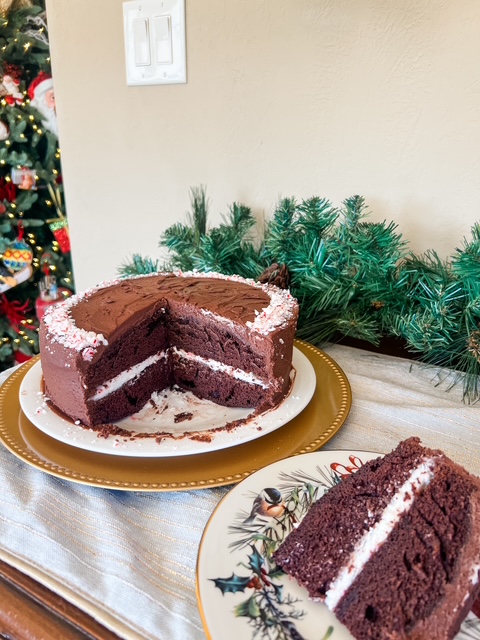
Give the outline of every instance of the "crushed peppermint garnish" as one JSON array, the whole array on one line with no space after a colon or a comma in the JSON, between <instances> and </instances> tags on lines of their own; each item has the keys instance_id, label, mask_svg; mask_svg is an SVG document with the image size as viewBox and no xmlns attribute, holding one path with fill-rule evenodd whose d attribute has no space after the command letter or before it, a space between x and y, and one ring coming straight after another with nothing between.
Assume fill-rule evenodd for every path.
<instances>
[{"instance_id":1,"label":"crushed peppermint garnish","mask_svg":"<svg viewBox=\"0 0 480 640\"><path fill-rule=\"evenodd\" d=\"M103 335L77 327L70 313L70 308L88 296L84 294L68 298L62 302L47 309L43 317L43 321L48 328L49 333L53 341L58 342L77 351L81 351L91 348L93 356L99 344L109 344ZM88 354L85 359L89 359Z\"/></svg>"},{"instance_id":2,"label":"crushed peppermint garnish","mask_svg":"<svg viewBox=\"0 0 480 640\"><path fill-rule=\"evenodd\" d=\"M255 310L256 317L253 322L247 321L246 326L255 332L266 335L290 320L295 311L295 300L288 290L280 289L269 284L263 284L254 280L235 275L226 275L213 272L176 271L172 272L157 272L149 274L142 274L103 282L83 292L72 296L46 310L43 319L52 340L72 349L82 353L82 357L88 361L92 359L100 345L108 345L108 341L104 335L82 329L77 327L70 311L72 307L92 296L98 290L109 287L128 280L150 277L174 275L178 277L215 278L249 285L262 290L270 297L270 304L261 311ZM215 314L204 309L205 313Z\"/></svg>"}]
</instances>

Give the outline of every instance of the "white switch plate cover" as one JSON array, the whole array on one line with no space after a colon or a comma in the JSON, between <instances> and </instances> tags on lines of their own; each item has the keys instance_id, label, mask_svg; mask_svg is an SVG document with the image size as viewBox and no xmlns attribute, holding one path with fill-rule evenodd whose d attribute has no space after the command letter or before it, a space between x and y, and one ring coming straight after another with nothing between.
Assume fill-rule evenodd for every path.
<instances>
[{"instance_id":1,"label":"white switch plate cover","mask_svg":"<svg viewBox=\"0 0 480 640\"><path fill-rule=\"evenodd\" d=\"M134 85L177 84L186 82L186 43L185 20L185 0L130 0L123 3L124 33L127 85ZM165 24L165 21L158 21L154 19L165 16L170 17L171 39L171 63L157 62L157 38L165 36L164 32L157 34L155 28L156 24ZM150 64L138 64L138 48L137 52L137 61L135 53L135 25L137 20L147 20L148 26L148 43L150 51Z\"/></svg>"}]
</instances>

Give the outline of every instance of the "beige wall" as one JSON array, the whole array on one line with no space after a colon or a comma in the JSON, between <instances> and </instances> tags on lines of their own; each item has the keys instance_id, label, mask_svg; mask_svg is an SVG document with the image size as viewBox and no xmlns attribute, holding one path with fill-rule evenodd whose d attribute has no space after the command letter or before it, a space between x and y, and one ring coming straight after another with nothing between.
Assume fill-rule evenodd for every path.
<instances>
[{"instance_id":1,"label":"beige wall","mask_svg":"<svg viewBox=\"0 0 480 640\"><path fill-rule=\"evenodd\" d=\"M187 85L126 87L121 0L47 0L47 7L67 205L71 228L75 273L79 289L116 275L118 266L134 252L159 257L158 241L163 230L189 211L189 188L205 184L211 203L213 224L234 200L250 205L259 219L270 214L280 196L325 196L337 204L353 194L365 195L373 220L395 220L415 251L435 248L443 257L450 254L480 217L480 3L475 0L187 0Z\"/></svg>"}]
</instances>

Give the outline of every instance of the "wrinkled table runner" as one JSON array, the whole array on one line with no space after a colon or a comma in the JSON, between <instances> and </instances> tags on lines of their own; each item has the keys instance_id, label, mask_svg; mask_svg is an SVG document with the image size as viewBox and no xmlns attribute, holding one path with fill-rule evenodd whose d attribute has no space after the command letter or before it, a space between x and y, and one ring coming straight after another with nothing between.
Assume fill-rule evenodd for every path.
<instances>
[{"instance_id":1,"label":"wrinkled table runner","mask_svg":"<svg viewBox=\"0 0 480 640\"><path fill-rule=\"evenodd\" d=\"M2 497L0 504L0 558L56 592L126 640L193 640L205 638L197 606L195 591L195 569L197 553L203 530L214 509L230 487L167 493L139 493L89 487L51 476L19 460L2 446L0 450L0 477ZM352 409L343 427L324 448L386 452L407 436L418 435L426 446L438 447L474 473L480 476L480 444L479 407L462 404L462 389L459 385L446 392L448 381L441 383L435 371L408 360L337 345L325 349L346 373L352 388Z\"/></svg>"}]
</instances>

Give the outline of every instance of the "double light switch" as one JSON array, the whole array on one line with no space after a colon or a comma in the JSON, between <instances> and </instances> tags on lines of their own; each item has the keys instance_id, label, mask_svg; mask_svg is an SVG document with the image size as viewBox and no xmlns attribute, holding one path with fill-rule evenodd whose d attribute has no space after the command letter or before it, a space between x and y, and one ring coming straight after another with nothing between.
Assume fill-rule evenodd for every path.
<instances>
[{"instance_id":1,"label":"double light switch","mask_svg":"<svg viewBox=\"0 0 480 640\"><path fill-rule=\"evenodd\" d=\"M128 85L186 83L185 11L185 0L144 0L143 2L131 1L123 2L127 81Z\"/></svg>"}]
</instances>

